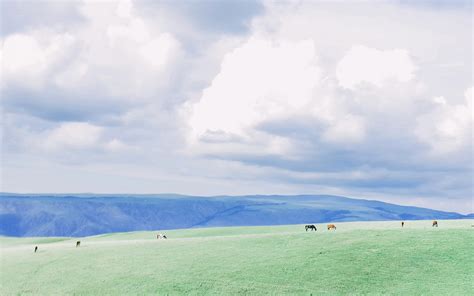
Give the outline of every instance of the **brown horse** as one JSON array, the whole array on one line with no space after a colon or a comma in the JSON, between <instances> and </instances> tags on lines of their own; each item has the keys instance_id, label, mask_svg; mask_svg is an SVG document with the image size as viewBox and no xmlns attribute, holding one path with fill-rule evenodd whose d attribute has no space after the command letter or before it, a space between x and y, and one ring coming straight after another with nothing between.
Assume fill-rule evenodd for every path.
<instances>
[{"instance_id":1,"label":"brown horse","mask_svg":"<svg viewBox=\"0 0 474 296\"><path fill-rule=\"evenodd\" d=\"M79 247L81 243L82 242L78 241L76 243L76 247Z\"/></svg>"},{"instance_id":2,"label":"brown horse","mask_svg":"<svg viewBox=\"0 0 474 296\"><path fill-rule=\"evenodd\" d=\"M333 229L336 230L336 226L333 224L328 224L327 227L328 231L329 230Z\"/></svg>"},{"instance_id":3,"label":"brown horse","mask_svg":"<svg viewBox=\"0 0 474 296\"><path fill-rule=\"evenodd\" d=\"M435 219L432 223L432 227L438 227L438 223Z\"/></svg>"}]
</instances>

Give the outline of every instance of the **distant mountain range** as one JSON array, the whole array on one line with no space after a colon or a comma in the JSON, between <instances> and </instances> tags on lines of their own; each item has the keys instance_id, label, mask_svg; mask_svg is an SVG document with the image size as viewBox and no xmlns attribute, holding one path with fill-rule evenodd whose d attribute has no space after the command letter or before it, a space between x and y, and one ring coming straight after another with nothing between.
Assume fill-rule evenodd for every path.
<instances>
[{"instance_id":1,"label":"distant mountain range","mask_svg":"<svg viewBox=\"0 0 474 296\"><path fill-rule=\"evenodd\" d=\"M21 237L28 236L86 236L106 233L143 230L158 230L200 227L239 226L273 225L346 221L414 220L423 219L455 219L472 218L473 214L467 215L408 206L402 206L378 201L347 198L338 196L314 195L281 196L275 195L197 197L171 194L147 195L41 194L36 195L0 193L0 235Z\"/></svg>"}]
</instances>

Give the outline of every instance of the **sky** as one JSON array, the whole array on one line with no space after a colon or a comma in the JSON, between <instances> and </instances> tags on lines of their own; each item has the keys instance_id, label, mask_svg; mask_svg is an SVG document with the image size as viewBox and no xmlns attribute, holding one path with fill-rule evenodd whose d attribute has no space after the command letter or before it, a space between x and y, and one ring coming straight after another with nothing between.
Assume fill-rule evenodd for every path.
<instances>
[{"instance_id":1,"label":"sky","mask_svg":"<svg viewBox=\"0 0 474 296\"><path fill-rule=\"evenodd\" d=\"M1 1L0 65L1 69L1 191L25 193L175 193L199 195L286 194L334 194L465 213L473 212L473 9L471 1L205 1L7 1Z\"/></svg>"}]
</instances>

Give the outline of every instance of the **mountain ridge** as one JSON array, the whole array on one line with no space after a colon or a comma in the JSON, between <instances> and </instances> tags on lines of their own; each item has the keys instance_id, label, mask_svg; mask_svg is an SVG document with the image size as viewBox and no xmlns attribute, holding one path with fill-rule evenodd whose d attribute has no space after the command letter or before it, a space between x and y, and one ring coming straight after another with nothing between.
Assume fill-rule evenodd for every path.
<instances>
[{"instance_id":1,"label":"mountain ridge","mask_svg":"<svg viewBox=\"0 0 474 296\"><path fill-rule=\"evenodd\" d=\"M226 195L206 196L196 196L172 194L30 194L0 193L0 235L21 237L26 236L84 236L115 232L202 227L235 226L248 226L360 221L447 219L463 219L472 216L455 213L410 206L403 206L374 200L356 199L342 196L322 195L255 195L233 196Z\"/></svg>"}]
</instances>

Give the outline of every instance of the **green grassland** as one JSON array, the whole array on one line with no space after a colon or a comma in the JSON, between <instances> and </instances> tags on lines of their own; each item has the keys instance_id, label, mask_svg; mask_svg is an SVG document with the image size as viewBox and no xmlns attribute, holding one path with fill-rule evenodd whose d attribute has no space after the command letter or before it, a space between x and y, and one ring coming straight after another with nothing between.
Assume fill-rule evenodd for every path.
<instances>
[{"instance_id":1,"label":"green grassland","mask_svg":"<svg viewBox=\"0 0 474 296\"><path fill-rule=\"evenodd\" d=\"M275 295L378 295L382 294L405 295L474 295L474 233L473 220L439 221L439 228L431 228L431 221L408 221L404 228L400 228L400 222L368 222L336 223L337 231L327 231L323 225L317 224L318 232L305 232L303 225L193 229L162 231L168 236L168 240L156 240L156 232L119 233L81 238L81 247L75 248L76 238L1 238L0 295L120 295L124 294L141 295L157 294L182 295L230 295L239 294L262 295L270 294ZM40 250L36 253L32 251L37 244Z\"/></svg>"}]
</instances>

